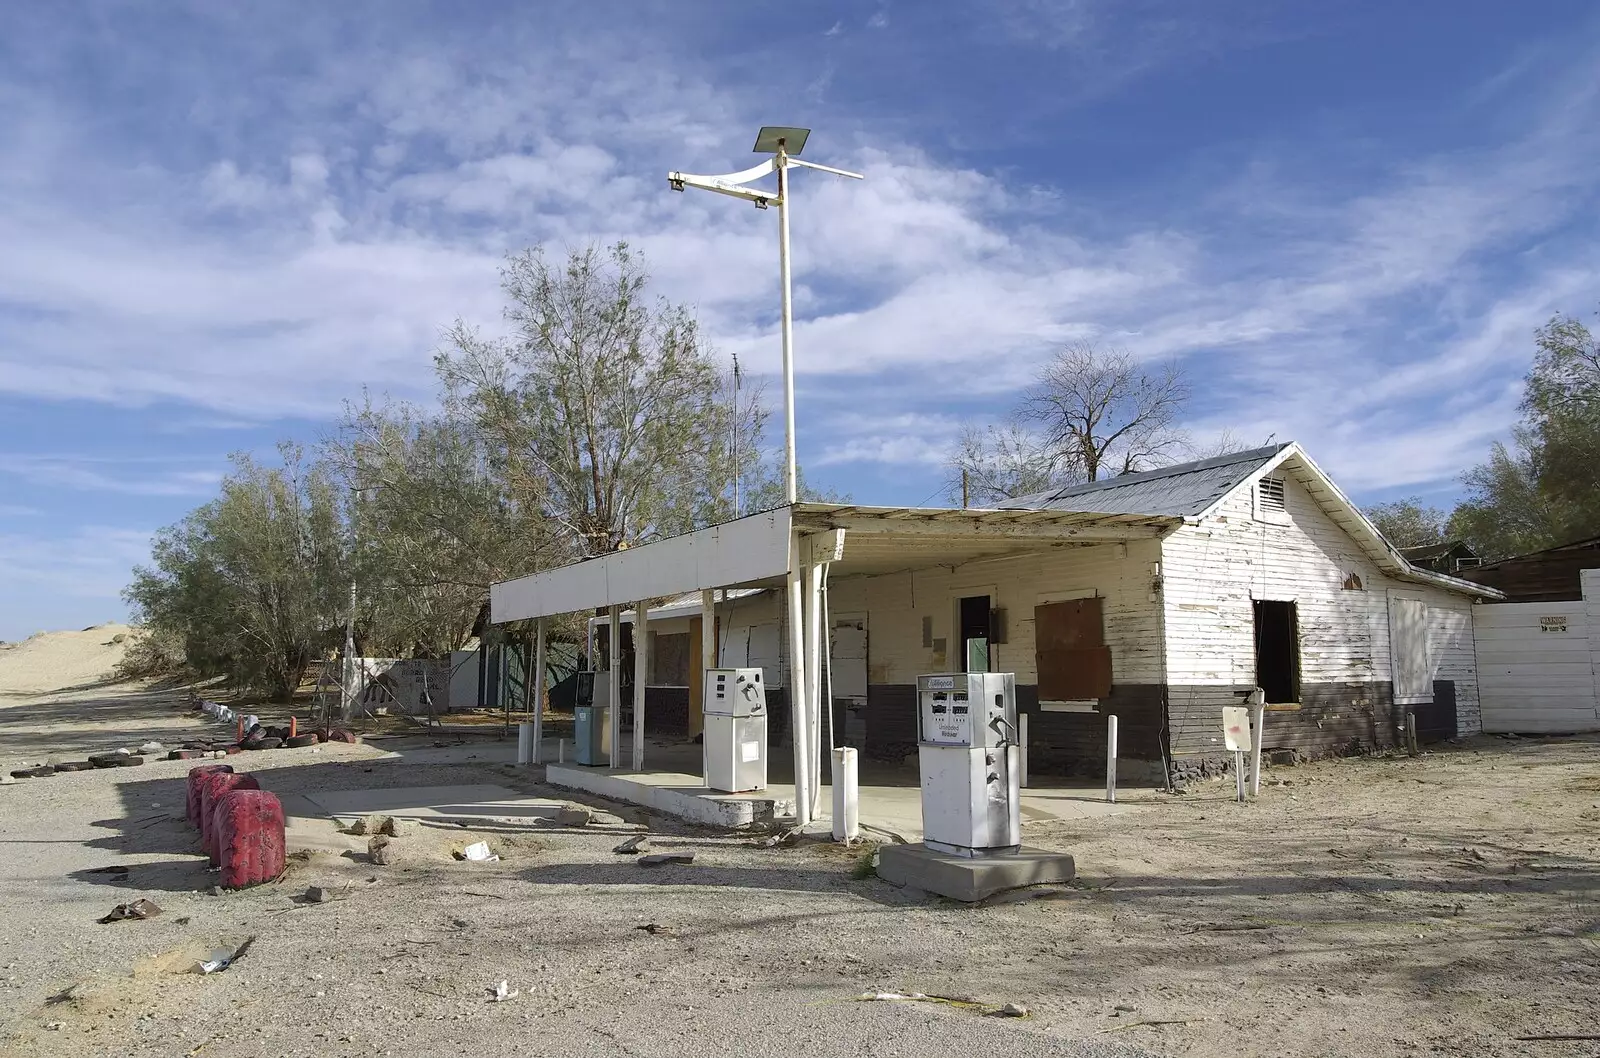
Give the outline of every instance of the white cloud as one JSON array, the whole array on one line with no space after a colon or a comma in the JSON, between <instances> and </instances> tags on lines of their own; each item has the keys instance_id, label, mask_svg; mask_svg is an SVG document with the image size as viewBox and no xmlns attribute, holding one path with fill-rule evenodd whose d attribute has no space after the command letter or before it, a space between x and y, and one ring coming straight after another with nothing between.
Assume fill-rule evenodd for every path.
<instances>
[{"instance_id":1,"label":"white cloud","mask_svg":"<svg viewBox=\"0 0 1600 1058\"><path fill-rule=\"evenodd\" d=\"M202 497L214 493L221 477L219 470L171 468L161 466L176 461L159 458L67 456L0 452L0 474L9 475L36 485L60 489L108 492L148 496Z\"/></svg>"}]
</instances>

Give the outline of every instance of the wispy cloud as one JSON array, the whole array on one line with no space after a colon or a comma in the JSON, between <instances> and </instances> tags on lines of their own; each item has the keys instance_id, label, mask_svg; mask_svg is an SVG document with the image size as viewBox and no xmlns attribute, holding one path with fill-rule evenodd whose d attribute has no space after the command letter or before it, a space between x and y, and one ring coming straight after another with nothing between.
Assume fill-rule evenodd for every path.
<instances>
[{"instance_id":1,"label":"wispy cloud","mask_svg":"<svg viewBox=\"0 0 1600 1058\"><path fill-rule=\"evenodd\" d=\"M157 457L111 457L17 453L0 453L0 475L8 475L38 485L61 489L97 491L149 496L201 497L213 494L222 475L218 469L187 469L170 466L175 460Z\"/></svg>"}]
</instances>

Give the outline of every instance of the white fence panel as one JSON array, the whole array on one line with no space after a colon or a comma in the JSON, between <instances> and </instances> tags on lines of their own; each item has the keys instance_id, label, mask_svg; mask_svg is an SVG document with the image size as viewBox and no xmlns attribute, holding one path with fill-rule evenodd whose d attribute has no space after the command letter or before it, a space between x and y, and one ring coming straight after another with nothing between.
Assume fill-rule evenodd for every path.
<instances>
[{"instance_id":1,"label":"white fence panel","mask_svg":"<svg viewBox=\"0 0 1600 1058\"><path fill-rule=\"evenodd\" d=\"M1600 702L1596 689L1596 655L1600 642L1600 621L1590 611L1600 600L1592 599L1571 602L1490 604L1473 607L1473 626L1477 654L1483 730L1487 733L1558 733L1600 730Z\"/></svg>"}]
</instances>

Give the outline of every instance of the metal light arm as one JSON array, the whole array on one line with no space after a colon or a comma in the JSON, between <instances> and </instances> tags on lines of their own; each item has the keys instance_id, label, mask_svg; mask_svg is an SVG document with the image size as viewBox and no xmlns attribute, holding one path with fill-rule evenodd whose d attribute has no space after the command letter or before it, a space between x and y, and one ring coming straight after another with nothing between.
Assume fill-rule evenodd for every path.
<instances>
[{"instance_id":1,"label":"metal light arm","mask_svg":"<svg viewBox=\"0 0 1600 1058\"><path fill-rule=\"evenodd\" d=\"M717 175L703 175L689 174L675 171L668 174L669 185L673 190L682 191L688 186L694 187L752 201L761 209L781 201L778 194L744 186L751 182L775 171L777 167L776 159L769 159L749 169L731 174Z\"/></svg>"},{"instance_id":2,"label":"metal light arm","mask_svg":"<svg viewBox=\"0 0 1600 1058\"><path fill-rule=\"evenodd\" d=\"M786 156L786 164L805 167L853 179L864 179L864 175L808 161L792 156Z\"/></svg>"}]
</instances>

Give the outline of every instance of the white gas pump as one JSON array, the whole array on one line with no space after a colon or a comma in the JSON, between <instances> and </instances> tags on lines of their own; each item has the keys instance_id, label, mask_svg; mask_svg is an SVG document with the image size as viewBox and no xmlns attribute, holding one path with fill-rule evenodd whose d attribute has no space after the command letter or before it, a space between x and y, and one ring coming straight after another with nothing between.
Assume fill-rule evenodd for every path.
<instances>
[{"instance_id":1,"label":"white gas pump","mask_svg":"<svg viewBox=\"0 0 1600 1058\"><path fill-rule=\"evenodd\" d=\"M710 789L725 792L742 792L765 789L767 782L767 717L762 669L758 667L705 670L703 717L704 760L706 784Z\"/></svg>"},{"instance_id":2,"label":"white gas pump","mask_svg":"<svg viewBox=\"0 0 1600 1058\"><path fill-rule=\"evenodd\" d=\"M930 849L970 857L1017 851L1020 845L1020 780L1014 673L957 673L918 676L917 689L924 842Z\"/></svg>"}]
</instances>

